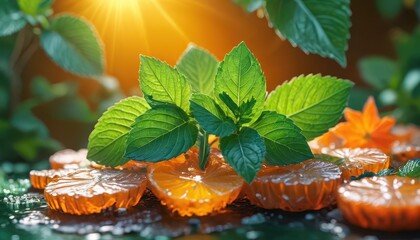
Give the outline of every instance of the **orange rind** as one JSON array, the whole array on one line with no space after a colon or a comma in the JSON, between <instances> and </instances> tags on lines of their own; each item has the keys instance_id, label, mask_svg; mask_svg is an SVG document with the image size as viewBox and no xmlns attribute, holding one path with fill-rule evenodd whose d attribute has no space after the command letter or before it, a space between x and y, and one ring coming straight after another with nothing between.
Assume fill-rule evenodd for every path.
<instances>
[{"instance_id":1,"label":"orange rind","mask_svg":"<svg viewBox=\"0 0 420 240\"><path fill-rule=\"evenodd\" d=\"M320 151L324 154L339 158L340 158L341 162L339 166L342 171L342 179L346 181L350 180L352 176L356 177L362 174L366 171L370 172L377 173L382 170L388 168L390 163L389 157L379 149L363 148L351 148L329 149L325 148Z\"/></svg>"},{"instance_id":2,"label":"orange rind","mask_svg":"<svg viewBox=\"0 0 420 240\"><path fill-rule=\"evenodd\" d=\"M338 166L331 163L315 160L308 160L298 164L283 166L268 166L264 165L252 183L244 185L244 190L246 195L253 204L266 209L280 209L293 212L299 212L309 210L316 210L327 207L335 203L335 195L337 187L340 182L341 172Z\"/></svg>"},{"instance_id":3,"label":"orange rind","mask_svg":"<svg viewBox=\"0 0 420 240\"><path fill-rule=\"evenodd\" d=\"M337 199L338 205L345 219L352 224L364 228L387 231L416 230L420 230L420 180L406 177L390 176L380 177L365 178L345 184L338 189L338 194Z\"/></svg>"},{"instance_id":4,"label":"orange rind","mask_svg":"<svg viewBox=\"0 0 420 240\"><path fill-rule=\"evenodd\" d=\"M33 187L37 189L45 189L45 188L49 182L56 178L63 176L75 170L71 169L60 169L58 170L34 170L30 171L29 176L30 174L30 181Z\"/></svg>"},{"instance_id":5,"label":"orange rind","mask_svg":"<svg viewBox=\"0 0 420 240\"><path fill-rule=\"evenodd\" d=\"M90 162L87 158L87 149L80 149L79 151L75 151L70 149L66 149L59 151L52 155L49 159L50 164L52 169L75 169L83 167L89 166Z\"/></svg>"},{"instance_id":6,"label":"orange rind","mask_svg":"<svg viewBox=\"0 0 420 240\"><path fill-rule=\"evenodd\" d=\"M48 205L51 209L77 215L81 215L97 213L110 208L128 208L136 205L139 201L146 187L147 183L145 175L134 171L106 169L101 170L85 168L76 170L62 177L53 179L45 188L44 195Z\"/></svg>"},{"instance_id":7,"label":"orange rind","mask_svg":"<svg viewBox=\"0 0 420 240\"><path fill-rule=\"evenodd\" d=\"M243 184L243 180L223 159L218 151L212 149L209 158L205 171L200 170L198 163L198 150L193 148L186 153L168 161L156 163L148 167L148 178L150 183L150 187L155 196L159 198L162 204L165 205L174 212L178 212L182 216L190 216L194 215L201 216L220 210L235 200L240 192Z\"/></svg>"}]
</instances>

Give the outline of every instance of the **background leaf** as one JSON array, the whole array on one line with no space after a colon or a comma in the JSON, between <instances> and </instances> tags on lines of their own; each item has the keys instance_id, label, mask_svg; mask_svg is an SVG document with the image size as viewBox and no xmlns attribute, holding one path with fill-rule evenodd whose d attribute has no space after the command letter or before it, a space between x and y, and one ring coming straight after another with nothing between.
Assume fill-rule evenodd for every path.
<instances>
[{"instance_id":1,"label":"background leaf","mask_svg":"<svg viewBox=\"0 0 420 240\"><path fill-rule=\"evenodd\" d=\"M414 159L409 161L406 164L400 168L398 174L396 175L409 177L416 178L420 178L420 159Z\"/></svg>"},{"instance_id":2,"label":"background leaf","mask_svg":"<svg viewBox=\"0 0 420 240\"><path fill-rule=\"evenodd\" d=\"M51 20L50 28L42 32L41 37L41 46L52 60L64 69L78 75L85 76L95 76L102 75L104 70L104 59L102 45L99 38L91 24L80 18L74 16L62 15Z\"/></svg>"},{"instance_id":3,"label":"background leaf","mask_svg":"<svg viewBox=\"0 0 420 240\"><path fill-rule=\"evenodd\" d=\"M301 130L289 119L282 115L275 112L263 112L260 117L251 127L258 131L265 143L266 149L265 161L271 165L281 165L281 166L298 163L302 161L313 157L312 153L305 138L301 133Z\"/></svg>"},{"instance_id":4,"label":"background leaf","mask_svg":"<svg viewBox=\"0 0 420 240\"><path fill-rule=\"evenodd\" d=\"M398 15L401 11L403 8L403 0L376 0L376 5L378 9L382 16L388 19L392 19L398 16Z\"/></svg>"},{"instance_id":5,"label":"background leaf","mask_svg":"<svg viewBox=\"0 0 420 240\"><path fill-rule=\"evenodd\" d=\"M240 5L242 8L248 12L252 12L262 7L264 3L264 1L262 0L233 0L236 4Z\"/></svg>"},{"instance_id":6,"label":"background leaf","mask_svg":"<svg viewBox=\"0 0 420 240\"><path fill-rule=\"evenodd\" d=\"M50 9L53 2L52 0L17 0L20 10L29 15L34 16L44 14Z\"/></svg>"},{"instance_id":7,"label":"background leaf","mask_svg":"<svg viewBox=\"0 0 420 240\"><path fill-rule=\"evenodd\" d=\"M266 11L271 22L275 28L279 31L281 35L288 39L291 44L299 46L304 52L318 54L324 57L328 57L334 59L342 66L346 66L346 61L345 52L348 46L348 40L350 36L349 29L351 24L350 19L351 12L350 9L350 0L266 0Z\"/></svg>"},{"instance_id":8,"label":"background leaf","mask_svg":"<svg viewBox=\"0 0 420 240\"><path fill-rule=\"evenodd\" d=\"M209 136L207 132L201 129L198 137L199 155L199 165L200 169L204 171L207 165L209 154L210 156L210 145L208 142L208 136Z\"/></svg>"},{"instance_id":9,"label":"background leaf","mask_svg":"<svg viewBox=\"0 0 420 240\"><path fill-rule=\"evenodd\" d=\"M88 150L88 159L107 166L116 166L124 164L128 159L124 158L124 155L126 147L126 142L131 126L135 121L136 118L146 111L149 107L144 99L139 97L130 97L120 101L106 111L99 120L89 137Z\"/></svg>"},{"instance_id":10,"label":"background leaf","mask_svg":"<svg viewBox=\"0 0 420 240\"><path fill-rule=\"evenodd\" d=\"M236 130L236 126L232 119L228 118L226 115L213 99L211 97L201 94L194 94L191 100L191 110L195 118L202 128L207 132L218 136L223 137L230 135Z\"/></svg>"},{"instance_id":11,"label":"background leaf","mask_svg":"<svg viewBox=\"0 0 420 240\"><path fill-rule=\"evenodd\" d=\"M263 140L256 130L252 129L253 128L244 127L237 133L227 137L221 138L220 143L220 148L224 157L229 164L233 167L233 169L249 183L252 182L261 167L264 157L266 153L266 148Z\"/></svg>"},{"instance_id":12,"label":"background leaf","mask_svg":"<svg viewBox=\"0 0 420 240\"><path fill-rule=\"evenodd\" d=\"M328 76L314 75L311 74L306 76L302 75L293 79L289 82L287 82L276 88L268 97L265 107L266 110L275 111L286 116L294 121L295 124L301 129L304 136L309 140L319 136L335 125L341 117L349 96L353 83L347 80L343 80Z\"/></svg>"},{"instance_id":13,"label":"background leaf","mask_svg":"<svg viewBox=\"0 0 420 240\"><path fill-rule=\"evenodd\" d=\"M20 12L19 8L15 0L0 0L0 33L0 37L10 35L19 31L26 25L26 21L22 12Z\"/></svg>"},{"instance_id":14,"label":"background leaf","mask_svg":"<svg viewBox=\"0 0 420 240\"><path fill-rule=\"evenodd\" d=\"M395 73L397 69L396 63L393 60L383 57L370 56L372 57L366 57L359 61L358 66L361 77L368 83L377 90L381 90L387 87L392 77Z\"/></svg>"},{"instance_id":15,"label":"background leaf","mask_svg":"<svg viewBox=\"0 0 420 240\"><path fill-rule=\"evenodd\" d=\"M226 92L229 97L234 101L237 106L240 106L244 103L254 98L256 101L252 112L255 120L258 118L262 111L266 94L266 85L265 78L261 69L260 65L255 57L243 42L242 42L229 53L225 57L223 61L220 65L216 77L215 88L215 92L218 102L225 111L228 107L219 96L220 93ZM229 114L232 118L236 117L232 114Z\"/></svg>"},{"instance_id":16,"label":"background leaf","mask_svg":"<svg viewBox=\"0 0 420 240\"><path fill-rule=\"evenodd\" d=\"M174 105L163 105L159 107L150 109L136 119L135 123L133 124L127 140L127 147L125 155L126 158L145 161L156 162L166 160L177 156L191 148L197 140L198 130L195 122L190 121L188 115L181 109Z\"/></svg>"},{"instance_id":17,"label":"background leaf","mask_svg":"<svg viewBox=\"0 0 420 240\"><path fill-rule=\"evenodd\" d=\"M217 59L211 54L207 51L191 44L183 54L179 60L176 67L180 73L184 74L186 78L191 85L193 92L201 93L209 95L213 95L214 83L216 74L219 63Z\"/></svg>"},{"instance_id":18,"label":"background leaf","mask_svg":"<svg viewBox=\"0 0 420 240\"><path fill-rule=\"evenodd\" d=\"M167 64L154 58L144 56L140 56L140 84L142 91L150 105L154 105L153 101L175 104L186 112L189 112L189 101L191 97L191 87L183 75L178 72L178 71Z\"/></svg>"}]
</instances>

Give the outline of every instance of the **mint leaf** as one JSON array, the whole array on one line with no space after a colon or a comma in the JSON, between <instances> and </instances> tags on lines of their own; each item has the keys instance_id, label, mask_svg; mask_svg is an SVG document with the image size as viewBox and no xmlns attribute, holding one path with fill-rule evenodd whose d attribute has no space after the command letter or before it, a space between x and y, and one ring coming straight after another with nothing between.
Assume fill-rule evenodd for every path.
<instances>
[{"instance_id":1,"label":"mint leaf","mask_svg":"<svg viewBox=\"0 0 420 240\"><path fill-rule=\"evenodd\" d=\"M208 133L203 130L201 130L198 139L199 137L199 143L198 141L199 147L199 165L200 169L204 171L207 165L208 159L210 152L210 145L208 142Z\"/></svg>"},{"instance_id":2,"label":"mint leaf","mask_svg":"<svg viewBox=\"0 0 420 240\"><path fill-rule=\"evenodd\" d=\"M29 15L34 16L40 15L44 14L50 9L53 2L52 0L17 0L19 7L23 12Z\"/></svg>"},{"instance_id":3,"label":"mint leaf","mask_svg":"<svg viewBox=\"0 0 420 240\"><path fill-rule=\"evenodd\" d=\"M298 45L305 53L315 53L324 57L328 57L334 59L342 66L346 66L345 52L348 46L348 40L350 36L349 28L351 24L350 19L351 12L350 7L350 0L315 0L311 1L299 0L266 0L266 11L271 22L276 29L293 45Z\"/></svg>"},{"instance_id":4,"label":"mint leaf","mask_svg":"<svg viewBox=\"0 0 420 240\"><path fill-rule=\"evenodd\" d=\"M162 106L150 109L136 119L128 136L125 157L131 159L154 162L165 160L175 157L187 151L196 142L198 130L195 122L191 121L186 113L181 109L174 105L162 105Z\"/></svg>"},{"instance_id":5,"label":"mint leaf","mask_svg":"<svg viewBox=\"0 0 420 240\"><path fill-rule=\"evenodd\" d=\"M102 45L99 38L92 25L81 18L68 15L61 15L51 20L49 29L43 31L41 35L40 44L47 54L53 61L64 69L75 74L83 76L95 76L102 75L104 71L104 59Z\"/></svg>"},{"instance_id":6,"label":"mint leaf","mask_svg":"<svg viewBox=\"0 0 420 240\"><path fill-rule=\"evenodd\" d=\"M405 165L400 168L397 175L399 176L403 176L415 178L420 178L420 159L415 159L408 161Z\"/></svg>"},{"instance_id":7,"label":"mint leaf","mask_svg":"<svg viewBox=\"0 0 420 240\"><path fill-rule=\"evenodd\" d=\"M258 9L262 7L264 2L263 0L233 0L236 4L240 5L242 8L248 12L253 12Z\"/></svg>"},{"instance_id":8,"label":"mint leaf","mask_svg":"<svg viewBox=\"0 0 420 240\"><path fill-rule=\"evenodd\" d=\"M177 105L186 112L189 112L189 101L191 97L191 87L183 75L166 63L156 59L144 56L140 56L141 65L140 66L140 84L142 91L150 105L153 105L153 100L160 102L164 102Z\"/></svg>"},{"instance_id":9,"label":"mint leaf","mask_svg":"<svg viewBox=\"0 0 420 240\"><path fill-rule=\"evenodd\" d=\"M224 157L229 164L233 167L233 169L249 183L251 183L255 177L261 167L266 151L266 149L263 140L256 130L252 129L253 128L244 127L237 133L227 137L221 138L220 143L220 148Z\"/></svg>"},{"instance_id":10,"label":"mint leaf","mask_svg":"<svg viewBox=\"0 0 420 240\"><path fill-rule=\"evenodd\" d=\"M26 24L26 22L24 14L20 11L16 1L14 0L0 0L0 33L0 37L5 36L7 36L15 33L21 30Z\"/></svg>"},{"instance_id":11,"label":"mint leaf","mask_svg":"<svg viewBox=\"0 0 420 240\"><path fill-rule=\"evenodd\" d=\"M107 110L98 121L89 137L88 150L88 159L96 162L99 164L109 166L116 166L121 165L128 161L128 159L124 158L126 140L132 125L137 117L148 110L149 107L144 99L139 97L130 97L125 99L124 99L114 105Z\"/></svg>"},{"instance_id":12,"label":"mint leaf","mask_svg":"<svg viewBox=\"0 0 420 240\"><path fill-rule=\"evenodd\" d=\"M311 74L306 76L301 76L293 78L290 82L286 82L269 94L265 107L266 110L275 111L286 116L294 121L297 126L302 129L303 135L309 140L321 135L336 124L341 117L349 96L353 83L347 80L343 80L328 76L314 75Z\"/></svg>"},{"instance_id":13,"label":"mint leaf","mask_svg":"<svg viewBox=\"0 0 420 240\"><path fill-rule=\"evenodd\" d=\"M239 107L226 92L223 92L219 94L219 98L227 107L233 115L234 117L235 115L235 119L240 115L239 111Z\"/></svg>"},{"instance_id":14,"label":"mint leaf","mask_svg":"<svg viewBox=\"0 0 420 240\"><path fill-rule=\"evenodd\" d=\"M186 78L191 85L193 92L201 93L209 95L212 95L214 87L214 83L217 70L219 63L217 59L211 54L207 51L191 44L181 57L178 62L176 67L180 73L184 74Z\"/></svg>"},{"instance_id":15,"label":"mint leaf","mask_svg":"<svg viewBox=\"0 0 420 240\"><path fill-rule=\"evenodd\" d=\"M232 118L236 116L226 111L228 107L225 102L221 99L219 94L225 92L232 99L236 106L240 106L253 98L257 101L253 107L252 112L253 120L257 120L263 109L264 102L266 95L266 85L265 78L261 69L260 65L255 57L243 42L242 42L229 53L220 64L216 78L215 87L216 99L223 109L230 114Z\"/></svg>"},{"instance_id":16,"label":"mint leaf","mask_svg":"<svg viewBox=\"0 0 420 240\"><path fill-rule=\"evenodd\" d=\"M358 62L359 71L363 79L373 87L377 90L381 90L387 87L390 81L397 69L396 63L392 60L387 58L381 57L375 57L371 56L373 57L368 57L364 58Z\"/></svg>"},{"instance_id":17,"label":"mint leaf","mask_svg":"<svg viewBox=\"0 0 420 240\"><path fill-rule=\"evenodd\" d=\"M281 166L298 163L302 161L313 157L312 153L306 141L305 137L301 134L301 130L293 123L293 121L278 113L265 111L255 123L250 126L259 132L264 141L267 151L265 158L265 161L270 165L281 165Z\"/></svg>"},{"instance_id":18,"label":"mint leaf","mask_svg":"<svg viewBox=\"0 0 420 240\"><path fill-rule=\"evenodd\" d=\"M223 137L226 136L231 135L237 128L233 121L228 117L225 114L222 110L212 98L208 96L201 94L193 94L191 101L191 110L195 118L202 128L208 133Z\"/></svg>"},{"instance_id":19,"label":"mint leaf","mask_svg":"<svg viewBox=\"0 0 420 240\"><path fill-rule=\"evenodd\" d=\"M235 122L236 122L238 126L242 126L243 124L251 122L253 119L254 114L252 110L256 103L256 100L253 98L242 103L241 106L237 106L236 104L225 91L224 93L219 94L219 97L226 105L230 111L235 117Z\"/></svg>"},{"instance_id":20,"label":"mint leaf","mask_svg":"<svg viewBox=\"0 0 420 240\"><path fill-rule=\"evenodd\" d=\"M377 176L380 177L385 176L389 176L396 173L394 169L384 169L375 174L374 172L366 171L364 171L364 173L358 176L351 176L350 179L351 181L358 180L368 177L368 178L371 177Z\"/></svg>"}]
</instances>

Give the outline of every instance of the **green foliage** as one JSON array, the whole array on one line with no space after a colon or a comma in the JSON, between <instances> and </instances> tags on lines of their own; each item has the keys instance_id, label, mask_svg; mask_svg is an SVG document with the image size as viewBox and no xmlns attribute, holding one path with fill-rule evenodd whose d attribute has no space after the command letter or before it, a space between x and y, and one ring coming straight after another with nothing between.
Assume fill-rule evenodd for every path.
<instances>
[{"instance_id":1,"label":"green foliage","mask_svg":"<svg viewBox=\"0 0 420 240\"><path fill-rule=\"evenodd\" d=\"M345 52L348 47L348 40L350 36L349 29L351 25L350 18L351 13L350 8L350 0L313 0L309 1L303 0L233 0L246 10L251 12L262 7L267 15L268 20L274 27L281 37L286 38L293 46L297 46L302 49L305 53L313 53L336 60L342 67L346 66L346 61Z\"/></svg>"},{"instance_id":2,"label":"green foliage","mask_svg":"<svg viewBox=\"0 0 420 240\"><path fill-rule=\"evenodd\" d=\"M26 14L33 16L42 15L47 13L50 9L53 2L52 0L17 0L20 10Z\"/></svg>"},{"instance_id":3,"label":"green foliage","mask_svg":"<svg viewBox=\"0 0 420 240\"><path fill-rule=\"evenodd\" d=\"M222 137L228 136L232 134L237 128L235 124L232 119L226 116L226 115L216 102L210 97L206 95L200 94L194 94L191 100L191 110L197 121L200 125L207 133L216 135Z\"/></svg>"},{"instance_id":4,"label":"green foliage","mask_svg":"<svg viewBox=\"0 0 420 240\"><path fill-rule=\"evenodd\" d=\"M190 45L181 57L178 62L176 67L181 74L183 74L191 85L193 92L205 94L212 95L213 90L214 86L214 78L216 74L219 63L217 59L211 54L207 51L194 45Z\"/></svg>"},{"instance_id":5,"label":"green foliage","mask_svg":"<svg viewBox=\"0 0 420 240\"><path fill-rule=\"evenodd\" d=\"M376 0L376 5L381 15L387 19L392 19L396 17L401 11L403 7L403 0Z\"/></svg>"},{"instance_id":6,"label":"green foliage","mask_svg":"<svg viewBox=\"0 0 420 240\"><path fill-rule=\"evenodd\" d=\"M132 125L137 117L141 114L147 111L149 107L144 99L139 97L129 97L117 103L107 110L98 121L98 122L89 137L88 154L88 158L102 165L117 166L129 160L124 158L125 148L125 143Z\"/></svg>"},{"instance_id":7,"label":"green foliage","mask_svg":"<svg viewBox=\"0 0 420 240\"><path fill-rule=\"evenodd\" d=\"M402 176L410 177L415 178L420 178L420 159L415 159L408 161L405 165L400 168L397 175Z\"/></svg>"},{"instance_id":8,"label":"green foliage","mask_svg":"<svg viewBox=\"0 0 420 240\"><path fill-rule=\"evenodd\" d=\"M15 33L19 31L25 26L26 22L25 17L23 13L19 11L19 8L15 0L0 0L0 33L0 37L10 35Z\"/></svg>"},{"instance_id":9,"label":"green foliage","mask_svg":"<svg viewBox=\"0 0 420 240\"><path fill-rule=\"evenodd\" d=\"M364 81L370 84L373 89L365 90L355 89L357 94L363 91L365 96L351 96L350 106L361 105L356 102L358 102L366 100L366 95L371 95L375 96L379 106L386 107L391 110L387 113L396 117L398 122L407 123L418 123L420 120L420 32L420 26L415 29L411 35L404 33L396 34L394 45L398 58L394 60L382 57L372 56L364 58L359 61L359 71Z\"/></svg>"},{"instance_id":10,"label":"green foliage","mask_svg":"<svg viewBox=\"0 0 420 240\"><path fill-rule=\"evenodd\" d=\"M104 147L101 139L90 137L89 151L103 151L104 155L101 164L109 165L111 161L113 166L123 164L123 160L107 156L109 151L121 153L125 151L124 159L131 159L154 162L170 159L184 153L195 144L199 147L199 165L202 170L206 167L209 153L208 133L220 136L220 148L224 157L234 170L248 182L252 182L264 161L273 165L284 165L298 163L313 156L302 132L310 133L311 138L320 135L340 119L352 83L330 77L313 76L299 77L276 91L268 104L276 110L288 112L292 118L276 112L263 112L266 94L265 79L258 62L243 42L225 56L224 60L220 63L216 76L211 79L209 74L201 75L197 72L210 73L201 63L190 63L191 49L182 57L178 66L183 66L188 82L180 71L154 58L141 56L140 81L143 93L151 108L144 112L133 113L130 117L131 121L137 116L129 131L126 123L123 133L129 132L124 145L122 140L111 147ZM120 114L109 111L101 119L91 136L95 136L116 129L112 123L120 125L119 120ZM207 62L210 55L204 50L193 50L205 55L202 60ZM295 125L293 117L302 123L302 129ZM320 124L304 122L303 117ZM196 93L192 94L190 84L195 85L193 88ZM214 64L208 64L209 69L214 69ZM279 100L280 93L287 98ZM190 77L204 75L208 77ZM290 99L286 96L297 96ZM208 87L214 85L214 90ZM91 146L98 146L95 150ZM89 158L95 161L100 159ZM112 136L108 141L113 141Z\"/></svg>"},{"instance_id":11,"label":"green foliage","mask_svg":"<svg viewBox=\"0 0 420 240\"><path fill-rule=\"evenodd\" d=\"M267 151L265 158L266 162L271 165L285 165L294 164L313 157L312 153L306 141L305 137L301 134L301 130L293 122L293 121L285 116L278 113L265 111L255 123L251 127L258 131L264 141Z\"/></svg>"},{"instance_id":12,"label":"green foliage","mask_svg":"<svg viewBox=\"0 0 420 240\"><path fill-rule=\"evenodd\" d=\"M193 146L196 141L198 132L195 121L194 123L183 110L174 105L162 105L148 110L137 118L133 124L127 140L127 147L125 157L131 159L156 162L170 159L183 153Z\"/></svg>"},{"instance_id":13,"label":"green foliage","mask_svg":"<svg viewBox=\"0 0 420 240\"><path fill-rule=\"evenodd\" d=\"M384 169L382 170L381 170L377 173L372 172L368 171L366 171L362 174L358 176L352 176L350 177L352 181L357 180L359 180L368 177L373 177L377 176L378 177L389 176L394 174L397 172L393 169Z\"/></svg>"},{"instance_id":14,"label":"green foliage","mask_svg":"<svg viewBox=\"0 0 420 240\"><path fill-rule=\"evenodd\" d=\"M302 129L303 136L310 140L326 132L338 122L347 103L348 97L353 84L349 81L345 80L341 80L334 77L317 75L310 75L304 76L302 75L291 80L276 88L273 92L269 94L265 107L266 110L275 111L286 116L294 121L295 124Z\"/></svg>"},{"instance_id":15,"label":"green foliage","mask_svg":"<svg viewBox=\"0 0 420 240\"><path fill-rule=\"evenodd\" d=\"M251 128L243 127L238 133L225 137L221 138L220 143L220 148L225 159L235 170L241 176L249 183L252 182L260 168L266 152L266 147L263 140L257 131Z\"/></svg>"},{"instance_id":16,"label":"green foliage","mask_svg":"<svg viewBox=\"0 0 420 240\"><path fill-rule=\"evenodd\" d=\"M189 113L189 101L191 97L192 90L185 77L176 70L167 64L156 59L144 56L140 56L140 83L144 96L150 105L154 105L156 102L161 103L168 103L176 105L185 111Z\"/></svg>"},{"instance_id":17,"label":"green foliage","mask_svg":"<svg viewBox=\"0 0 420 240\"><path fill-rule=\"evenodd\" d=\"M104 64L102 47L98 37L92 26L88 23L80 18L68 15L62 15L51 20L49 28L44 30L41 35L41 45L42 47L51 59L64 69L78 75L87 76L95 76L102 75L104 70Z\"/></svg>"},{"instance_id":18,"label":"green foliage","mask_svg":"<svg viewBox=\"0 0 420 240\"><path fill-rule=\"evenodd\" d=\"M215 83L215 91L216 99L222 108L224 110L228 112L228 116L235 119L237 123L240 119L231 111L226 110L234 108L231 103L229 107L222 98L220 94L225 93L232 99L234 104L239 107L245 103L253 99L257 102L253 106L251 115L253 120L256 120L262 112L266 95L266 84L264 76L259 63L255 57L243 42L242 42L229 53L225 57L221 63L216 76Z\"/></svg>"}]
</instances>

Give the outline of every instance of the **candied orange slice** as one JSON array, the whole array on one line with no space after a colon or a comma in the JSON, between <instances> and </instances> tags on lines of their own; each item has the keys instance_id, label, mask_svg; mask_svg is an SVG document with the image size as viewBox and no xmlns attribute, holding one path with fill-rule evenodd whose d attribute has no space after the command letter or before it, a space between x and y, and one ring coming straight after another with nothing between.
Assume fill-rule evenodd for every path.
<instances>
[{"instance_id":1,"label":"candied orange slice","mask_svg":"<svg viewBox=\"0 0 420 240\"><path fill-rule=\"evenodd\" d=\"M420 158L420 146L415 145L406 143L398 143L393 146L391 153L392 163L393 168L394 167L398 167L404 164L408 161L416 158Z\"/></svg>"},{"instance_id":2,"label":"candied orange slice","mask_svg":"<svg viewBox=\"0 0 420 240\"><path fill-rule=\"evenodd\" d=\"M51 209L58 210L67 213L79 215L98 213L104 210L112 207L119 208L128 208L136 205L139 201L146 187L147 183L145 175L134 171L107 169L100 170L94 169L78 169L62 177L53 179L45 188L44 195L48 205Z\"/></svg>"},{"instance_id":3,"label":"candied orange slice","mask_svg":"<svg viewBox=\"0 0 420 240\"><path fill-rule=\"evenodd\" d=\"M332 149L339 148L343 146L343 140L336 135L333 131L330 131L308 142L308 144L310 147L313 154L317 154L321 153L321 149L324 148L328 148Z\"/></svg>"},{"instance_id":4,"label":"candied orange slice","mask_svg":"<svg viewBox=\"0 0 420 240\"><path fill-rule=\"evenodd\" d=\"M75 169L88 166L90 162L87 158L87 149L80 149L79 151L75 151L70 149L66 149L57 152L51 156L50 155L49 161L52 169Z\"/></svg>"},{"instance_id":5,"label":"candied orange slice","mask_svg":"<svg viewBox=\"0 0 420 240\"><path fill-rule=\"evenodd\" d=\"M202 216L221 209L236 199L241 190L243 183L242 179L223 159L218 151L212 150L205 171L200 170L198 163L198 151L194 148L178 157L168 161L156 163L148 166L148 176L151 190L161 201L161 203L165 205L174 212L178 212L182 216L188 216L195 215Z\"/></svg>"},{"instance_id":6,"label":"candied orange slice","mask_svg":"<svg viewBox=\"0 0 420 240\"><path fill-rule=\"evenodd\" d=\"M342 179L348 181L352 176L356 177L362 174L366 171L377 173L381 170L389 168L389 157L379 149L365 148L350 148L330 149L324 148L321 153L336 157L341 158L341 164L339 164L342 171Z\"/></svg>"},{"instance_id":7,"label":"candied orange slice","mask_svg":"<svg viewBox=\"0 0 420 240\"><path fill-rule=\"evenodd\" d=\"M309 210L317 210L329 206L335 202L335 195L338 185L341 181L341 171L337 165L327 162L315 160L307 160L298 164L283 166L263 166L251 184L245 184L244 189L246 195L252 203L260 207L268 209L281 209L287 211L297 212Z\"/></svg>"},{"instance_id":8,"label":"candied orange slice","mask_svg":"<svg viewBox=\"0 0 420 240\"><path fill-rule=\"evenodd\" d=\"M34 170L30 171L30 180L33 187L37 189L44 189L50 181L51 181L55 178L63 176L73 171L75 171L71 169L61 169L57 170Z\"/></svg>"},{"instance_id":9,"label":"candied orange slice","mask_svg":"<svg viewBox=\"0 0 420 240\"><path fill-rule=\"evenodd\" d=\"M420 230L420 180L406 177L390 176L382 177L364 178L360 180L353 181L340 187L338 191L337 199L338 205L346 220L355 225L365 228L388 231L413 230Z\"/></svg>"}]
</instances>

